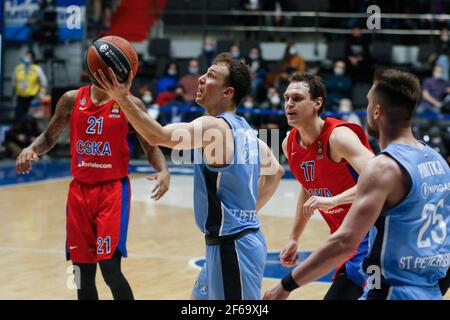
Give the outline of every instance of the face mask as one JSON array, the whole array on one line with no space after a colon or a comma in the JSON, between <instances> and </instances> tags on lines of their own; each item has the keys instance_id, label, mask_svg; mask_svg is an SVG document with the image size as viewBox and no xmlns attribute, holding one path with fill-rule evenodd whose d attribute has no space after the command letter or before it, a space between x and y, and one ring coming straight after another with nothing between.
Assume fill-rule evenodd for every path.
<instances>
[{"instance_id":1,"label":"face mask","mask_svg":"<svg viewBox=\"0 0 450 320\"><path fill-rule=\"evenodd\" d=\"M239 59L240 55L240 53L238 52L233 52L231 53L232 57L232 58L237 59Z\"/></svg>"},{"instance_id":2,"label":"face mask","mask_svg":"<svg viewBox=\"0 0 450 320\"><path fill-rule=\"evenodd\" d=\"M177 73L177 71L172 69L169 69L168 71L168 75L171 76L175 76Z\"/></svg>"},{"instance_id":3,"label":"face mask","mask_svg":"<svg viewBox=\"0 0 450 320\"><path fill-rule=\"evenodd\" d=\"M151 104L152 100L153 102L153 97L150 95L146 95L142 97L142 101L143 100L145 104Z\"/></svg>"},{"instance_id":4,"label":"face mask","mask_svg":"<svg viewBox=\"0 0 450 320\"><path fill-rule=\"evenodd\" d=\"M253 108L253 103L250 101L245 101L244 103L244 107L250 109L248 108Z\"/></svg>"},{"instance_id":5,"label":"face mask","mask_svg":"<svg viewBox=\"0 0 450 320\"><path fill-rule=\"evenodd\" d=\"M295 55L297 53L297 49L296 51L295 47L293 47L289 49L289 54L291 55Z\"/></svg>"},{"instance_id":6,"label":"face mask","mask_svg":"<svg viewBox=\"0 0 450 320\"><path fill-rule=\"evenodd\" d=\"M31 59L28 57L23 57L22 60L23 63L27 65L31 64Z\"/></svg>"},{"instance_id":7,"label":"face mask","mask_svg":"<svg viewBox=\"0 0 450 320\"><path fill-rule=\"evenodd\" d=\"M352 109L350 105L348 104L342 103L341 105L340 103L339 110L341 112L350 112Z\"/></svg>"},{"instance_id":8,"label":"face mask","mask_svg":"<svg viewBox=\"0 0 450 320\"><path fill-rule=\"evenodd\" d=\"M344 74L344 69L340 67L335 67L334 70L335 75L340 76Z\"/></svg>"},{"instance_id":9,"label":"face mask","mask_svg":"<svg viewBox=\"0 0 450 320\"><path fill-rule=\"evenodd\" d=\"M444 42L448 42L449 40L449 36L448 35L445 35L441 36L441 41Z\"/></svg>"},{"instance_id":10,"label":"face mask","mask_svg":"<svg viewBox=\"0 0 450 320\"><path fill-rule=\"evenodd\" d=\"M250 59L255 60L259 58L259 55L254 53L253 53L249 55Z\"/></svg>"},{"instance_id":11,"label":"face mask","mask_svg":"<svg viewBox=\"0 0 450 320\"><path fill-rule=\"evenodd\" d=\"M210 53L208 52L212 52L214 49L212 45L205 45L204 47L204 51Z\"/></svg>"},{"instance_id":12,"label":"face mask","mask_svg":"<svg viewBox=\"0 0 450 320\"><path fill-rule=\"evenodd\" d=\"M281 101L279 96L275 95L274 97L273 95L270 99L271 104L274 105L278 105L280 102Z\"/></svg>"},{"instance_id":13,"label":"face mask","mask_svg":"<svg viewBox=\"0 0 450 320\"><path fill-rule=\"evenodd\" d=\"M434 72L433 75L434 78L437 79L441 79L443 78L443 74L440 72Z\"/></svg>"},{"instance_id":14,"label":"face mask","mask_svg":"<svg viewBox=\"0 0 450 320\"><path fill-rule=\"evenodd\" d=\"M194 75L198 74L199 69L194 67L190 67L189 69L189 73Z\"/></svg>"}]
</instances>

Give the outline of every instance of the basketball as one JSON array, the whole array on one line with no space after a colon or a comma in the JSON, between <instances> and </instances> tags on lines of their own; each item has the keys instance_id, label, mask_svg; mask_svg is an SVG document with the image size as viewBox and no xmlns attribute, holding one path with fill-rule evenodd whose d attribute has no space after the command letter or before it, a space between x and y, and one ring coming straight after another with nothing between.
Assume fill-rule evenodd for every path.
<instances>
[{"instance_id":1,"label":"basketball","mask_svg":"<svg viewBox=\"0 0 450 320\"><path fill-rule=\"evenodd\" d=\"M92 79L94 73L101 69L105 75L109 78L109 73L108 68L111 67L118 78L119 82L124 82L128 77L131 69L134 75L136 75L138 67L138 57L134 48L130 42L123 38L115 36L106 36L97 40L88 48L86 56L86 63L87 69Z\"/></svg>"}]
</instances>

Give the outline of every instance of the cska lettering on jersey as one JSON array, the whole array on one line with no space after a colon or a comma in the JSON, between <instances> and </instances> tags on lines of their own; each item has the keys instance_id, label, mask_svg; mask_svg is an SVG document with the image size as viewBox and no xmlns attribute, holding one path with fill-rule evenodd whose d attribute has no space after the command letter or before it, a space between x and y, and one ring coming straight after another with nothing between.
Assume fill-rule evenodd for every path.
<instances>
[{"instance_id":1,"label":"cska lettering on jersey","mask_svg":"<svg viewBox=\"0 0 450 320\"><path fill-rule=\"evenodd\" d=\"M328 188L320 188L316 189L308 189L307 192L309 196L327 197L332 197L332 195Z\"/></svg>"},{"instance_id":2,"label":"cska lettering on jersey","mask_svg":"<svg viewBox=\"0 0 450 320\"><path fill-rule=\"evenodd\" d=\"M95 141L88 141L78 140L76 144L76 149L79 155L80 154L90 155L97 156L112 156L110 144L109 142Z\"/></svg>"}]
</instances>

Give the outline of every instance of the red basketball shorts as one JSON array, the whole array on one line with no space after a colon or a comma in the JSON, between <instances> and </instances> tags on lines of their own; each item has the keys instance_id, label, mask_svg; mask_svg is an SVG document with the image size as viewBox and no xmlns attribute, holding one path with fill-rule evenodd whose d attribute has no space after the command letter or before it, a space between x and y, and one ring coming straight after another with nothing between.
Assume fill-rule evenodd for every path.
<instances>
[{"instance_id":1,"label":"red basketball shorts","mask_svg":"<svg viewBox=\"0 0 450 320\"><path fill-rule=\"evenodd\" d=\"M85 184L74 179L71 183L69 188L67 206L67 219L66 226L67 236L66 247L67 259L73 261L73 263L97 263L98 261L111 259L117 249L123 257L127 257L126 244L129 216L131 192L129 179L126 177L120 180L109 181L93 185Z\"/></svg>"}]
</instances>

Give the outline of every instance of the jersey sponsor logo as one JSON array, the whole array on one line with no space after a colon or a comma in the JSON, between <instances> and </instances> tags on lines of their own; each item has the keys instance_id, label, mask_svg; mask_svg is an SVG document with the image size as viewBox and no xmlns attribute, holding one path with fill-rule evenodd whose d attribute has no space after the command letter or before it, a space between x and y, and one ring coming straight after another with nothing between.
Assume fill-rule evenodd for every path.
<instances>
[{"instance_id":1,"label":"jersey sponsor logo","mask_svg":"<svg viewBox=\"0 0 450 320\"><path fill-rule=\"evenodd\" d=\"M86 162L82 160L78 165L78 167L82 168L83 167L87 168L104 169L112 169L112 164L106 164L90 162Z\"/></svg>"},{"instance_id":2,"label":"jersey sponsor logo","mask_svg":"<svg viewBox=\"0 0 450 320\"><path fill-rule=\"evenodd\" d=\"M334 209L325 210L321 210L325 213L335 215L333 214L338 214L344 212L344 209L342 208L332 208Z\"/></svg>"},{"instance_id":3,"label":"jersey sponsor logo","mask_svg":"<svg viewBox=\"0 0 450 320\"><path fill-rule=\"evenodd\" d=\"M98 142L92 141L88 141L78 140L76 144L76 149L78 153L79 154L83 154L92 156L96 155L97 156L112 156L111 149L109 142L105 142L99 141Z\"/></svg>"},{"instance_id":4,"label":"jersey sponsor logo","mask_svg":"<svg viewBox=\"0 0 450 320\"><path fill-rule=\"evenodd\" d=\"M444 193L442 192L450 191L450 182L447 183L437 184L429 186L427 183L423 183L421 189L422 198L427 199L429 195L436 193Z\"/></svg>"},{"instance_id":5,"label":"jersey sponsor logo","mask_svg":"<svg viewBox=\"0 0 450 320\"><path fill-rule=\"evenodd\" d=\"M69 246L69 250L71 251L76 249L77 248L79 247L77 246Z\"/></svg>"},{"instance_id":6,"label":"jersey sponsor logo","mask_svg":"<svg viewBox=\"0 0 450 320\"><path fill-rule=\"evenodd\" d=\"M298 251L299 260L296 265L290 268L287 268L282 265L279 259L280 252L268 252L263 277L270 279L280 279L297 266L301 262L305 260L313 252L305 251ZM190 265L195 268L201 269L207 260L203 257L201 258L195 258L190 261ZM316 280L316 282L323 282L328 283L332 282L332 278L335 272L335 269L326 275Z\"/></svg>"}]
</instances>

